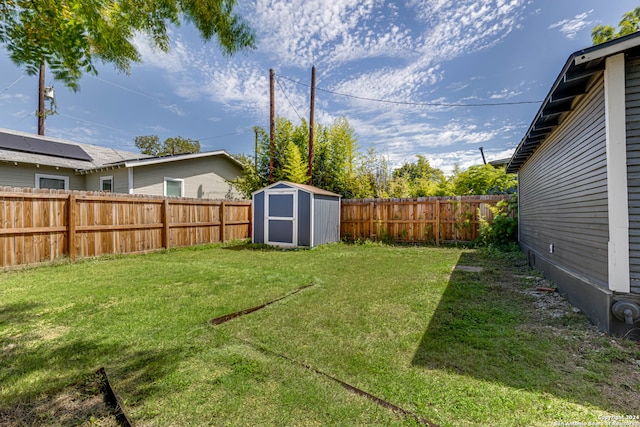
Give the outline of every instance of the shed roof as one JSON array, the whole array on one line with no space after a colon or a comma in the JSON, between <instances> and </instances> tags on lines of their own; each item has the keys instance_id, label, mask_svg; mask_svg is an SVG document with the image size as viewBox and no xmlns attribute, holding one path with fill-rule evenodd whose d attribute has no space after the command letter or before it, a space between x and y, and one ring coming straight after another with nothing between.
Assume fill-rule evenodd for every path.
<instances>
[{"instance_id":1,"label":"shed roof","mask_svg":"<svg viewBox=\"0 0 640 427\"><path fill-rule=\"evenodd\" d=\"M630 35L574 52L568 59L540 107L526 133L517 147L507 167L509 173L517 172L548 136L562 121L567 112L572 110L575 100L579 97L585 95L590 80L595 74L604 70L606 57L633 49L640 50L640 31Z\"/></svg>"},{"instance_id":2,"label":"shed roof","mask_svg":"<svg viewBox=\"0 0 640 427\"><path fill-rule=\"evenodd\" d=\"M270 189L281 184L285 184L285 185L300 189L313 194L335 197L341 197L340 195L314 186L304 184L294 183L286 181L279 181L268 186L254 192L251 194L255 194L261 191L265 190Z\"/></svg>"}]
</instances>

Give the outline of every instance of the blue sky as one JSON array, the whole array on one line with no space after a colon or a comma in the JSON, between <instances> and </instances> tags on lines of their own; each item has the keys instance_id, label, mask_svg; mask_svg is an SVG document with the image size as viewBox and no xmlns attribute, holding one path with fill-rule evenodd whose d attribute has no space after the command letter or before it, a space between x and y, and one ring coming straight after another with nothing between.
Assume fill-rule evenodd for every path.
<instances>
[{"instance_id":1,"label":"blue sky","mask_svg":"<svg viewBox=\"0 0 640 427\"><path fill-rule=\"evenodd\" d=\"M47 74L47 84L55 87L58 114L47 118L45 135L137 152L133 139L138 135L179 136L200 140L203 151L223 149L231 153L252 153L254 145L253 125L269 129L269 68L276 72L276 113L295 122L309 118L311 65L317 68L316 122L327 125L343 115L354 128L363 154L371 145L395 167L423 153L432 165L450 173L455 163L464 168L482 162L479 147L483 147L488 161L511 156L570 53L591 45L590 29L598 23L616 25L624 13L640 5L634 0L409 0L396 2L373 0L238 0L238 10L257 31L258 49L227 58L220 54L215 42L203 45L196 31L188 23L171 30L172 49L167 55L150 49L142 36L135 40L144 62L133 66L129 76L117 72L108 64L98 64L99 75L82 77L79 93L70 90ZM10 62L5 51L0 48L0 127L37 134L37 76L25 76L22 70ZM476 104L504 104L488 106L472 106Z\"/></svg>"}]
</instances>

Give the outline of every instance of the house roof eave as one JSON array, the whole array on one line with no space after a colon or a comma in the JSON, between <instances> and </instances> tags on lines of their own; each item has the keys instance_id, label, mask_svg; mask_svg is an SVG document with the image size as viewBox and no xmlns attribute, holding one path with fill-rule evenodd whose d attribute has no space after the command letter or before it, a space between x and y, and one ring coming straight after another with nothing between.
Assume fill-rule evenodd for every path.
<instances>
[{"instance_id":1,"label":"house roof eave","mask_svg":"<svg viewBox=\"0 0 640 427\"><path fill-rule=\"evenodd\" d=\"M640 46L640 31L627 36L574 52L569 57L544 100L525 134L519 143L505 170L509 173L518 172L521 167L529 158L546 138L562 121L562 116L572 110L575 100L584 95L589 83L595 74L603 71L605 67L605 59L609 56L617 54Z\"/></svg>"}]
</instances>

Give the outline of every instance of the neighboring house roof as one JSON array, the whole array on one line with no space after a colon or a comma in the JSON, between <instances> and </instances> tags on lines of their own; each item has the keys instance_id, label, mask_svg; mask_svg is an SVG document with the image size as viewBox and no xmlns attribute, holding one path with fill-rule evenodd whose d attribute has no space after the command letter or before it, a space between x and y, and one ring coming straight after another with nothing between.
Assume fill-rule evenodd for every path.
<instances>
[{"instance_id":1,"label":"neighboring house roof","mask_svg":"<svg viewBox=\"0 0 640 427\"><path fill-rule=\"evenodd\" d=\"M143 154L94 145L78 143L71 141L8 130L0 128L0 161L35 164L74 169L77 173L86 174L102 170L122 167L126 168L203 157L224 156L242 168L241 163L223 150L161 157L154 157Z\"/></svg>"},{"instance_id":2,"label":"neighboring house roof","mask_svg":"<svg viewBox=\"0 0 640 427\"><path fill-rule=\"evenodd\" d=\"M501 158L503 159L498 159L491 161L488 162L488 164L497 168L505 167L509 162L511 158Z\"/></svg>"},{"instance_id":3,"label":"neighboring house roof","mask_svg":"<svg viewBox=\"0 0 640 427\"><path fill-rule=\"evenodd\" d=\"M36 164L67 168L78 170L93 168L106 164L123 161L129 159L150 157L142 154L93 145L76 143L71 141L25 133L0 128L0 161Z\"/></svg>"},{"instance_id":4,"label":"neighboring house roof","mask_svg":"<svg viewBox=\"0 0 640 427\"><path fill-rule=\"evenodd\" d=\"M585 94L590 80L593 75L604 70L606 57L632 49L640 49L640 32L639 32L572 53L555 81L528 129L515 151L507 167L509 173L517 172L548 136L562 121L564 115L571 110L575 99Z\"/></svg>"},{"instance_id":5,"label":"neighboring house roof","mask_svg":"<svg viewBox=\"0 0 640 427\"><path fill-rule=\"evenodd\" d=\"M78 172L83 174L92 173L100 170L119 167L123 167L128 168L132 167L143 166L166 163L197 158L220 156L225 158L235 164L240 168L243 168L243 164L224 150L218 150L214 151L195 153L179 154L166 156L156 157L138 158L104 164L96 168L86 169Z\"/></svg>"},{"instance_id":6,"label":"neighboring house roof","mask_svg":"<svg viewBox=\"0 0 640 427\"><path fill-rule=\"evenodd\" d=\"M251 194L255 194L264 190L272 188L282 184L296 188L300 189L313 194L329 196L336 197L341 197L340 195L314 186L304 184L294 183L286 181L279 181L261 189L256 191Z\"/></svg>"}]
</instances>

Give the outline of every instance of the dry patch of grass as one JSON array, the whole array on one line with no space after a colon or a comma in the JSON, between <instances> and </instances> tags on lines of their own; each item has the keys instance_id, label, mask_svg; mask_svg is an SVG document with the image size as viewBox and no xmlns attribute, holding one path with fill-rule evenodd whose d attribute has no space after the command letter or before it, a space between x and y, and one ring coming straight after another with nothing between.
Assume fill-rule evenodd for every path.
<instances>
[{"instance_id":1,"label":"dry patch of grass","mask_svg":"<svg viewBox=\"0 0 640 427\"><path fill-rule=\"evenodd\" d=\"M26 402L18 403L8 408L0 409L0 427L16 427L39 426L62 427L70 426L89 427L119 427L116 419L108 408L100 391L100 376L96 374L87 377L84 382L64 388L54 395L45 396Z\"/></svg>"}]
</instances>

